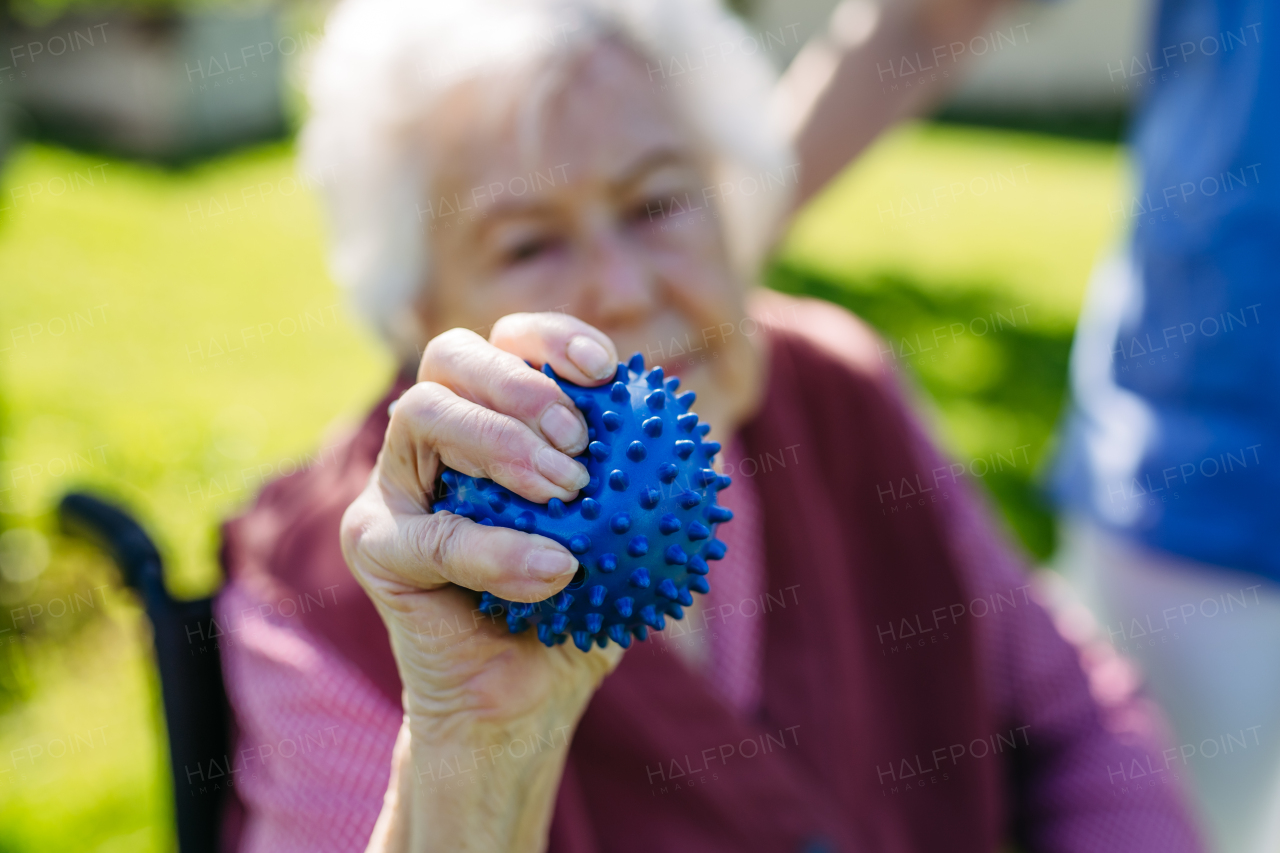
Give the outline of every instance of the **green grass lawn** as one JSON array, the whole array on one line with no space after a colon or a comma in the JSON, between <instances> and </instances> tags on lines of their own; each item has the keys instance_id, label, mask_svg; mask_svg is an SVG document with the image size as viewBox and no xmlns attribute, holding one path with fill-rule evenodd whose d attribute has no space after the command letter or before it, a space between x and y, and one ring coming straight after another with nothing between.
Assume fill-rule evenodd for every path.
<instances>
[{"instance_id":1,"label":"green grass lawn","mask_svg":"<svg viewBox=\"0 0 1280 853\"><path fill-rule=\"evenodd\" d=\"M325 270L315 199L295 179L291 148L273 145L177 174L45 148L25 148L6 166L0 216L0 397L5 413L0 450L0 507L6 526L27 525L53 533L48 509L67 488L89 486L132 506L159 541L179 594L207 592L215 583L216 523L244 503L273 472L292 469L333 441L324 436L336 418L357 416L380 392L391 365L373 341L351 326ZM110 573L79 550L54 536L50 567L33 583L0 585L0 614L30 602L47 612L33 619L0 615L0 698L11 710L0 719L0 850L171 850L167 788L143 625L125 596L105 590L107 608L53 618L51 601L97 588ZM79 753L52 757L48 744L79 734ZM5 642L26 630L23 642Z\"/></svg>"},{"instance_id":2,"label":"green grass lawn","mask_svg":"<svg viewBox=\"0 0 1280 853\"><path fill-rule=\"evenodd\" d=\"M216 523L249 499L263 480L324 451L336 420L355 418L380 391L391 367L388 357L349 320L324 269L321 226L314 198L298 181L289 146L262 147L183 172L169 172L33 145L19 150L0 178L0 525L35 528L47 535L52 557L37 579L1 584L0 646L0 851L156 851L172 849L167 780L144 624L100 557L55 535L48 508L68 487L91 486L130 505L158 538L178 593L195 595L215 585ZM920 126L893 133L805 212L768 274L774 287L823 296L856 309L885 332L893 349L883 356L920 384L942 441L963 461L1017 451L1027 462L983 478L1025 545L1041 556L1052 546L1052 526L1035 496L1034 479L1062 398L1067 347L1089 267L1120 235L1106 211L1125 183L1124 160L1115 146L944 126ZM99 603L75 616L50 616L52 601L90 591ZM58 742L79 742L78 751L56 755ZM46 612L27 619L32 604Z\"/></svg>"}]
</instances>

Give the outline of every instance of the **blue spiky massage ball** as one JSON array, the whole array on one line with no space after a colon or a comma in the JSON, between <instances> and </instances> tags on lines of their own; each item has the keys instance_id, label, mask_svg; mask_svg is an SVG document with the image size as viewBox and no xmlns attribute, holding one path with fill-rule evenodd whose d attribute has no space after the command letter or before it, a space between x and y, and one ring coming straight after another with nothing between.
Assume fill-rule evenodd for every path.
<instances>
[{"instance_id":1,"label":"blue spiky massage ball","mask_svg":"<svg viewBox=\"0 0 1280 853\"><path fill-rule=\"evenodd\" d=\"M731 520L732 512L716 503L716 493L730 484L730 477L718 475L710 466L721 445L701 440L710 428L689 411L696 394L675 395L679 378L664 379L661 366L647 372L640 352L619 366L613 383L589 389L561 380L548 365L542 371L557 382L583 413L589 428L590 447L579 459L587 468L591 481L570 504L554 498L546 505L532 503L488 479L473 478L446 468L442 476L446 495L434 503L433 511L447 510L479 522L543 535L566 546L580 561L578 574L567 589L537 604L511 602L484 592L480 607L493 615L504 614L512 634L536 625L538 638L549 647L571 637L580 650L588 651L594 641L604 648L610 638L626 649L634 636L645 641L648 629L663 630L666 614L680 620L693 592L708 593L708 560L722 559L727 547L713 536L718 524Z\"/></svg>"}]
</instances>

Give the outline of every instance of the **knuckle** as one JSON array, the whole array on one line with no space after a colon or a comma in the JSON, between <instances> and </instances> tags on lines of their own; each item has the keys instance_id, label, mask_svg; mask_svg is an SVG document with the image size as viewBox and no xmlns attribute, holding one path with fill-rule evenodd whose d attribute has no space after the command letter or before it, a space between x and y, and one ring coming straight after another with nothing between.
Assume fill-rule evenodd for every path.
<instances>
[{"instance_id":1,"label":"knuckle","mask_svg":"<svg viewBox=\"0 0 1280 853\"><path fill-rule=\"evenodd\" d=\"M565 313L552 311L540 313L539 317L547 333L553 335L568 335L574 333L587 326L586 323L571 315Z\"/></svg>"},{"instance_id":2,"label":"knuckle","mask_svg":"<svg viewBox=\"0 0 1280 853\"><path fill-rule=\"evenodd\" d=\"M528 498L546 500L558 494L546 492L545 479L537 472L533 457L540 443L523 423L509 416L482 409L474 409L460 426L461 432L469 437L471 451L466 453L467 461L459 460L472 476L485 476L513 489Z\"/></svg>"},{"instance_id":3,"label":"knuckle","mask_svg":"<svg viewBox=\"0 0 1280 853\"><path fill-rule=\"evenodd\" d=\"M369 535L373 525L372 514L366 506L366 501L363 495L346 508L340 523L340 539L343 552L349 559L356 554L366 549Z\"/></svg>"},{"instance_id":4,"label":"knuckle","mask_svg":"<svg viewBox=\"0 0 1280 853\"><path fill-rule=\"evenodd\" d=\"M495 324L491 338L494 342L521 339L536 339L545 344L566 340L572 334L585 324L568 314L552 311L511 314L502 318Z\"/></svg>"},{"instance_id":5,"label":"knuckle","mask_svg":"<svg viewBox=\"0 0 1280 853\"><path fill-rule=\"evenodd\" d=\"M441 366L456 358L458 354L478 343L483 343L483 339L473 331L457 326L440 334L431 339L425 347L420 367L420 378L437 375Z\"/></svg>"},{"instance_id":6,"label":"knuckle","mask_svg":"<svg viewBox=\"0 0 1280 853\"><path fill-rule=\"evenodd\" d=\"M569 315L556 312L544 312L530 316L534 319L531 321L532 332L538 336L549 349L554 350L561 348L578 329L579 321Z\"/></svg>"},{"instance_id":7,"label":"knuckle","mask_svg":"<svg viewBox=\"0 0 1280 853\"><path fill-rule=\"evenodd\" d=\"M516 369L499 369L494 371L491 386L497 398L503 401L503 406L509 414L527 420L538 417L547 406L564 396L554 381L541 372L529 369L522 364Z\"/></svg>"},{"instance_id":8,"label":"knuckle","mask_svg":"<svg viewBox=\"0 0 1280 853\"><path fill-rule=\"evenodd\" d=\"M341 549L347 566L357 581L367 589L378 586L392 574L387 567L387 556L395 551L394 542L388 535L388 526L383 523L382 508L366 493L351 504L343 515L339 528Z\"/></svg>"},{"instance_id":9,"label":"knuckle","mask_svg":"<svg viewBox=\"0 0 1280 853\"><path fill-rule=\"evenodd\" d=\"M607 336L590 324L570 314L557 312L549 312L545 315L547 326L548 334L567 344L568 340L576 335L585 334L590 337L602 338L607 340Z\"/></svg>"},{"instance_id":10,"label":"knuckle","mask_svg":"<svg viewBox=\"0 0 1280 853\"><path fill-rule=\"evenodd\" d=\"M491 341L518 336L524 329L531 315L526 313L512 313L499 318L494 324L491 330L490 337Z\"/></svg>"},{"instance_id":11,"label":"knuckle","mask_svg":"<svg viewBox=\"0 0 1280 853\"><path fill-rule=\"evenodd\" d=\"M469 434L473 435L487 460L497 460L519 458L533 450L529 446L527 428L509 416L477 408L470 413L463 425Z\"/></svg>"},{"instance_id":12,"label":"knuckle","mask_svg":"<svg viewBox=\"0 0 1280 853\"><path fill-rule=\"evenodd\" d=\"M425 381L416 383L403 393L397 402L396 406L392 413L391 419L394 421L420 409L431 402L436 397L436 390L439 386L435 382Z\"/></svg>"},{"instance_id":13,"label":"knuckle","mask_svg":"<svg viewBox=\"0 0 1280 853\"><path fill-rule=\"evenodd\" d=\"M468 552L464 542L468 537L468 526L474 524L469 519L449 513L436 513L431 516L431 522L422 526L419 535L412 540L416 558L437 570L454 565Z\"/></svg>"},{"instance_id":14,"label":"knuckle","mask_svg":"<svg viewBox=\"0 0 1280 853\"><path fill-rule=\"evenodd\" d=\"M516 457L505 460L491 460L484 466L483 475L499 483L526 498L540 503L548 500L552 497L560 496L558 492L548 492L546 482L527 459Z\"/></svg>"},{"instance_id":15,"label":"knuckle","mask_svg":"<svg viewBox=\"0 0 1280 853\"><path fill-rule=\"evenodd\" d=\"M415 427L431 427L446 417L453 401L450 395L444 387L434 382L426 381L415 384L400 398L391 415L389 428L396 431L405 430L416 432Z\"/></svg>"},{"instance_id":16,"label":"knuckle","mask_svg":"<svg viewBox=\"0 0 1280 853\"><path fill-rule=\"evenodd\" d=\"M436 336L429 345L436 347L437 351L446 353L475 345L483 340L475 332L463 327L455 327Z\"/></svg>"}]
</instances>

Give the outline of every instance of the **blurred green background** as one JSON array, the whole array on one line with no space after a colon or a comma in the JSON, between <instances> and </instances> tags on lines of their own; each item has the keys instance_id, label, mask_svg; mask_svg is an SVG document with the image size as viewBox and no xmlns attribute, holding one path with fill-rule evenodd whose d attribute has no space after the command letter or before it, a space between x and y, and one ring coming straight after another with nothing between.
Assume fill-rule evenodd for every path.
<instances>
[{"instance_id":1,"label":"blurred green background","mask_svg":"<svg viewBox=\"0 0 1280 853\"><path fill-rule=\"evenodd\" d=\"M177 171L27 142L11 154L0 181L0 528L38 530L0 540L0 555L12 569L0 584L0 851L158 851L172 849L169 788L145 623L100 555L56 535L49 508L67 488L90 486L133 507L160 543L177 594L197 595L216 585L216 524L251 498L263 480L316 458L382 392L391 361L351 320L325 270L318 202L297 175L289 143L265 144ZM885 361L920 390L921 403L946 449L964 463L1017 450L1018 464L980 479L1027 550L1042 559L1053 549L1053 528L1036 486L1063 398L1070 337L1091 265L1121 236L1107 212L1124 190L1127 172L1124 150L1116 144L946 124L920 124L891 132L803 213L766 274L770 286L838 301L871 321L886 335ZM95 605L52 615L78 594ZM58 179L77 189L55 194Z\"/></svg>"}]
</instances>

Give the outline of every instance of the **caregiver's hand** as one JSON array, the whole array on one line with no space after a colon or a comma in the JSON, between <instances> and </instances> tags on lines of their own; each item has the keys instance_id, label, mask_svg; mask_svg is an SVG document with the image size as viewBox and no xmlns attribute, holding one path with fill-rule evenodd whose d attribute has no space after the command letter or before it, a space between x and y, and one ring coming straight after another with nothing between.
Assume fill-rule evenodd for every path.
<instances>
[{"instance_id":1,"label":"caregiver's hand","mask_svg":"<svg viewBox=\"0 0 1280 853\"><path fill-rule=\"evenodd\" d=\"M585 468L571 457L585 450L588 435L582 415L552 380L524 363L550 364L560 376L582 385L597 385L613 376L618 359L612 342L595 328L564 314L517 314L500 319L488 340L460 328L442 334L428 343L415 385L397 402L370 483L343 517L341 535L344 558L386 622L404 687L405 722L396 745L391 782L369 850L441 850L538 851L544 847L569 738L592 693L622 656L615 644L585 654L570 644L546 649L531 632L509 635L504 619L480 614L472 590L486 590L513 601L540 601L567 586L578 564L568 550L546 537L481 525L447 512L429 513L429 496L442 464L472 476L486 476L532 501L571 500L588 480ZM516 757L506 748L515 740L542 746Z\"/></svg>"}]
</instances>

